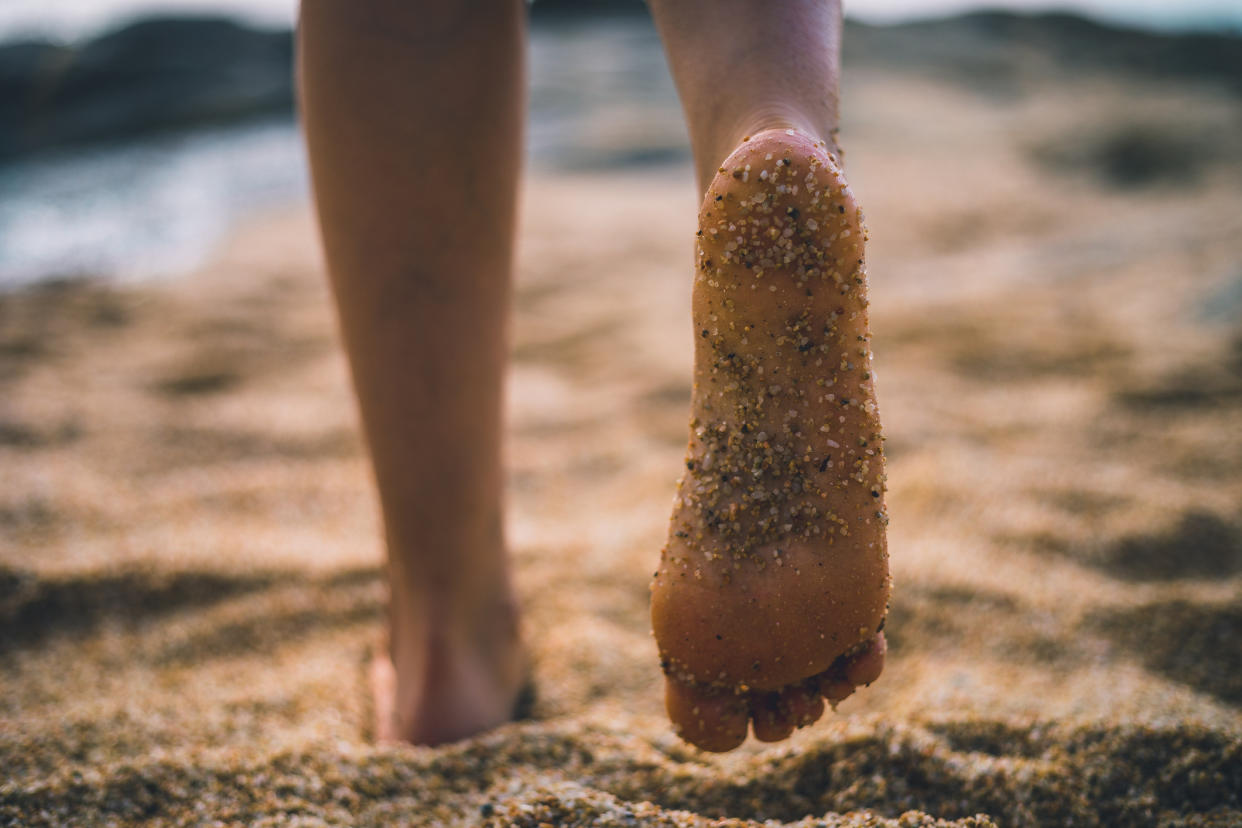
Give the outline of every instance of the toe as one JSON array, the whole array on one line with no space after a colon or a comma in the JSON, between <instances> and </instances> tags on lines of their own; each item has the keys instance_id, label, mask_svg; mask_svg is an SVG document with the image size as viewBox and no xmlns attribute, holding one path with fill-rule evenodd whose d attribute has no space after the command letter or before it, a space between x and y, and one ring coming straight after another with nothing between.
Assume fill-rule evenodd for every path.
<instances>
[{"instance_id":1,"label":"toe","mask_svg":"<svg viewBox=\"0 0 1242 828\"><path fill-rule=\"evenodd\" d=\"M852 683L843 679L828 679L821 684L821 693L835 709L836 704L848 697L853 693L855 688Z\"/></svg>"},{"instance_id":2,"label":"toe","mask_svg":"<svg viewBox=\"0 0 1242 828\"><path fill-rule=\"evenodd\" d=\"M745 741L749 716L746 697L732 693L705 689L666 678L665 697L667 713L680 738L704 750L714 752L726 752L735 748Z\"/></svg>"},{"instance_id":3,"label":"toe","mask_svg":"<svg viewBox=\"0 0 1242 828\"><path fill-rule=\"evenodd\" d=\"M878 633L872 641L870 647L854 657L844 668L844 676L847 681L856 686L868 685L878 679L883 670L887 649L886 640L883 633Z\"/></svg>"},{"instance_id":4,"label":"toe","mask_svg":"<svg viewBox=\"0 0 1242 828\"><path fill-rule=\"evenodd\" d=\"M755 737L763 742L775 742L788 738L795 728L794 716L781 692L754 693L751 703L751 712Z\"/></svg>"},{"instance_id":5,"label":"toe","mask_svg":"<svg viewBox=\"0 0 1242 828\"><path fill-rule=\"evenodd\" d=\"M790 712L794 726L800 728L812 724L822 716L824 711L824 703L817 684L802 684L790 688L783 692L783 700Z\"/></svg>"},{"instance_id":6,"label":"toe","mask_svg":"<svg viewBox=\"0 0 1242 828\"><path fill-rule=\"evenodd\" d=\"M835 709L836 704L853 694L857 687L868 685L879 677L883 669L886 655L886 641L883 633L878 633L872 640L867 648L856 654L847 661L841 659L826 673L821 677L820 692Z\"/></svg>"}]
</instances>

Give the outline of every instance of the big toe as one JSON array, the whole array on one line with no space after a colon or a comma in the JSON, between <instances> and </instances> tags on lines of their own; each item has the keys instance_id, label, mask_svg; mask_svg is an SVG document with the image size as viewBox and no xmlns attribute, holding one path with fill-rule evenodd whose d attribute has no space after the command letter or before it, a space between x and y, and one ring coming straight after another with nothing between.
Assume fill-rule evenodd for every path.
<instances>
[{"instance_id":1,"label":"big toe","mask_svg":"<svg viewBox=\"0 0 1242 828\"><path fill-rule=\"evenodd\" d=\"M665 697L667 713L680 738L704 750L714 752L727 752L741 745L746 740L749 717L747 696L685 683L666 677Z\"/></svg>"}]
</instances>

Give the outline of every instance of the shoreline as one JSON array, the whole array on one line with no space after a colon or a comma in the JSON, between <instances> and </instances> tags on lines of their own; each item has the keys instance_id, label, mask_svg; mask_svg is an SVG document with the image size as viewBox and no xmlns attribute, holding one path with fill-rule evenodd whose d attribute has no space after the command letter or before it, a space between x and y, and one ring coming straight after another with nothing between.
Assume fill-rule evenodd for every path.
<instances>
[{"instance_id":1,"label":"shoreline","mask_svg":"<svg viewBox=\"0 0 1242 828\"><path fill-rule=\"evenodd\" d=\"M292 121L291 34L249 29L224 19L149 19L79 46L0 46L0 56L10 64L0 116L15 125L0 136L0 178L0 234L6 238L0 277L5 284L89 272L185 269L185 262L201 262L230 225L246 221L254 210L306 196L305 158ZM860 77L886 73L908 77L910 84L945 84L1019 106L1046 87L1148 83L1168 94L1190 87L1233 95L1242 90L1242 36L1219 34L1166 35L1108 26L1065 14L976 13L884 27L850 23L845 43L845 96L852 101ZM596 18L546 12L531 30L531 107L528 156L534 172L642 170L685 163L689 147L677 99L654 28L644 15ZM1093 135L1089 120L1043 150L1052 164L1067 164L1120 177L1194 174L1194 169L1156 169L1162 160L1216 155L1228 136L1180 139L1172 127L1138 123L1128 131ZM210 52L198 73L174 89L159 80L187 48ZM566 68L585 59L594 82L589 90L574 81ZM102 81L114 75L152 80L119 86ZM123 104L110 119L101 117L111 95ZM100 85L84 107L76 90ZM142 46L153 36L163 44L155 53ZM846 136L856 131L847 117ZM598 46L586 53L583 40ZM244 62L223 56L242 53Z\"/></svg>"}]
</instances>

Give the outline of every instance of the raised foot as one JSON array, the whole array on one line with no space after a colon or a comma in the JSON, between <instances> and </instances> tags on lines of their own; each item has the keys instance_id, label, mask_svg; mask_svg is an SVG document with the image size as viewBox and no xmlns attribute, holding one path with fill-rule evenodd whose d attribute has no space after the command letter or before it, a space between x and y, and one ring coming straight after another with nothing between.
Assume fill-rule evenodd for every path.
<instances>
[{"instance_id":1,"label":"raised foot","mask_svg":"<svg viewBox=\"0 0 1242 828\"><path fill-rule=\"evenodd\" d=\"M826 699L833 704L879 676L886 652L882 629L890 587L885 539L883 451L871 367L861 213L835 160L821 143L793 130L778 129L748 138L722 165L701 206L693 307L696 349L691 431L685 471L675 499L669 538L651 589L653 626L667 679L665 705L680 736L706 750L727 751L743 742L751 720L757 738L774 742L821 717Z\"/></svg>"}]
</instances>

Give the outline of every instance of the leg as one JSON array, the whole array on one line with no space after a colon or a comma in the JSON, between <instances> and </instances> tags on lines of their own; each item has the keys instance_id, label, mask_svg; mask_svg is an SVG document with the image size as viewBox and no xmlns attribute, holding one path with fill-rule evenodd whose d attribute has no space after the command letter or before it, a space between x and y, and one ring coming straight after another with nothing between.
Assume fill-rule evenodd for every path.
<instances>
[{"instance_id":1,"label":"leg","mask_svg":"<svg viewBox=\"0 0 1242 828\"><path fill-rule=\"evenodd\" d=\"M693 306L696 352L690 445L665 548L652 590L653 627L660 647L669 714L682 737L708 750L728 750L743 742L750 719L758 739L776 741L823 714L823 698L834 704L879 676L885 655L882 628L889 588L884 526L882 444L871 375L861 212L842 176L836 142L840 3L826 0L763 3L756 0L651 0L686 111L704 200L701 207Z\"/></svg>"},{"instance_id":2,"label":"leg","mask_svg":"<svg viewBox=\"0 0 1242 828\"><path fill-rule=\"evenodd\" d=\"M792 127L828 144L833 153L838 123L841 10L840 0L783 0L777 4L752 0L648 0L661 35L686 116L701 191L706 191L721 162L737 147L743 137L771 128Z\"/></svg>"},{"instance_id":3,"label":"leg","mask_svg":"<svg viewBox=\"0 0 1242 828\"><path fill-rule=\"evenodd\" d=\"M524 6L517 0L499 3L303 0L299 32L301 102L320 226L340 321L380 496L388 552L391 662L378 665L392 680L392 697L376 700L391 714L378 723L380 736L430 744L462 738L508 719L522 682L524 666L502 532L501 405L523 107Z\"/></svg>"}]
</instances>

